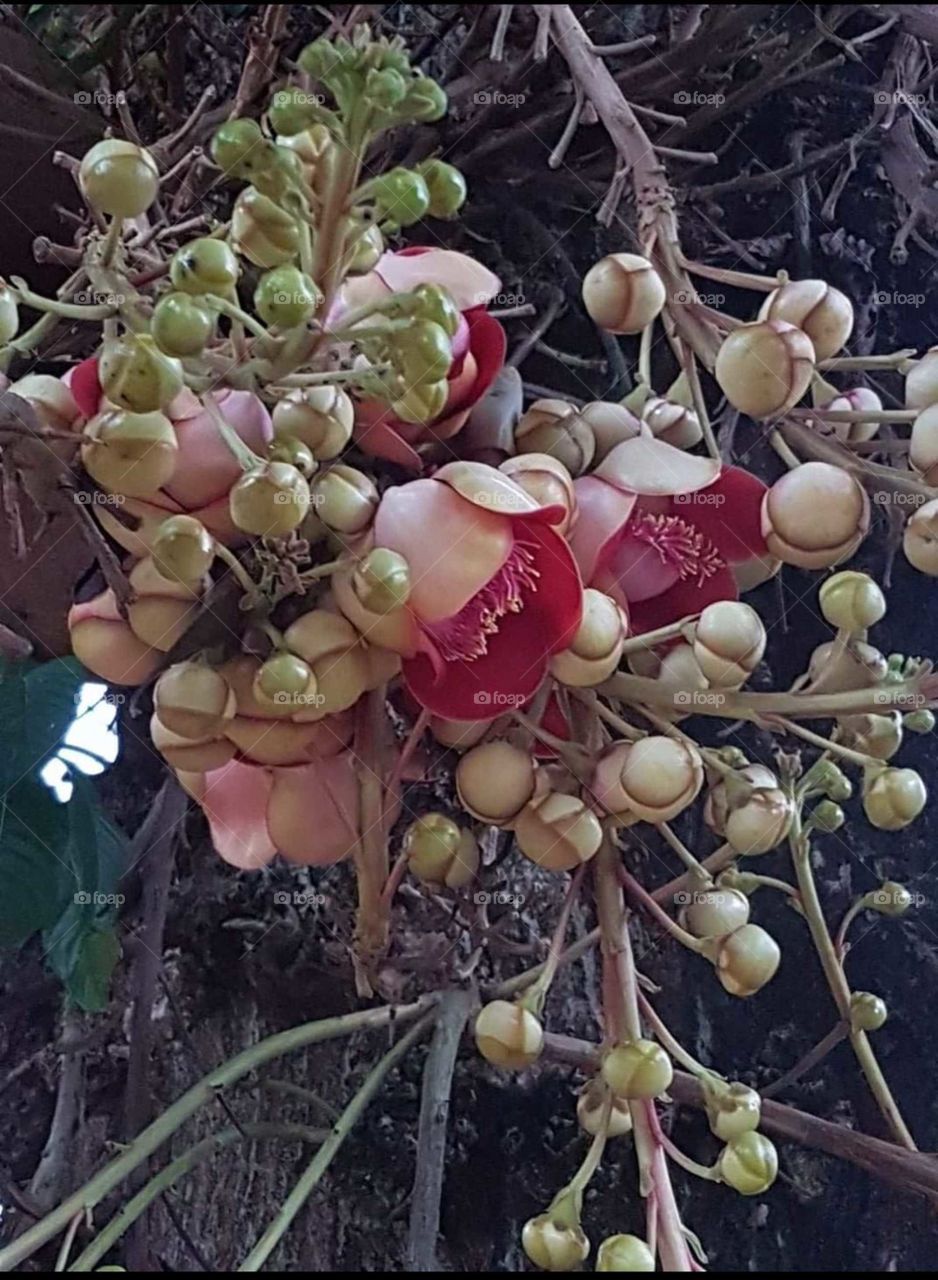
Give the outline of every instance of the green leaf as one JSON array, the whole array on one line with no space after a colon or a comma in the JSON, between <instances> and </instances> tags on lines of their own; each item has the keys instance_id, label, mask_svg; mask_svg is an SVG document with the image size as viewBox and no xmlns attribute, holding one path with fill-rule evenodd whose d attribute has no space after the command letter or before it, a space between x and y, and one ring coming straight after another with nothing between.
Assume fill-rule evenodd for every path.
<instances>
[{"instance_id":1,"label":"green leaf","mask_svg":"<svg viewBox=\"0 0 938 1280\"><path fill-rule=\"evenodd\" d=\"M56 801L49 790L38 781L27 779L0 796L0 946L19 946L35 932L52 926L65 909L78 887L78 879L71 857L67 808Z\"/></svg>"},{"instance_id":2,"label":"green leaf","mask_svg":"<svg viewBox=\"0 0 938 1280\"><path fill-rule=\"evenodd\" d=\"M4 749L0 756L0 791L13 784L26 775L38 774L58 749L74 717L84 674L74 657L65 660L55 659L41 663L0 660L0 721L4 734Z\"/></svg>"},{"instance_id":3,"label":"green leaf","mask_svg":"<svg viewBox=\"0 0 938 1280\"><path fill-rule=\"evenodd\" d=\"M46 958L53 972L60 978L71 1000L86 1012L100 1012L107 1006L111 977L121 955L121 948L113 925L106 923L93 923L89 926L83 914L83 907L75 904L64 913L55 927L45 935Z\"/></svg>"}]
</instances>

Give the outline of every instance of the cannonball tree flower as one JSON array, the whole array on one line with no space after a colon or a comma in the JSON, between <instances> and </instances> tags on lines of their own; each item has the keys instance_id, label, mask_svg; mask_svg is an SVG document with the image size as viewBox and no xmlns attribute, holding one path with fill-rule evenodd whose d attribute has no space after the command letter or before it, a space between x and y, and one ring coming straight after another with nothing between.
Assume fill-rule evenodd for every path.
<instances>
[{"instance_id":1,"label":"cannonball tree flower","mask_svg":"<svg viewBox=\"0 0 938 1280\"><path fill-rule=\"evenodd\" d=\"M177 444L176 460L171 479L150 499L125 498L118 508L95 505L95 513L108 533L135 556L148 554L159 526L171 514L188 514L198 518L214 537L226 542L238 540L242 536L232 523L228 501L229 491L242 474L242 467L224 440L212 415L192 392L185 389L168 405L167 415L172 424ZM242 440L259 455L265 455L273 434L270 415L262 401L250 391L223 389L211 394L223 418ZM64 378L80 414L74 425L95 416L106 405L98 375L98 357L92 357L73 368ZM127 518L137 523L132 529Z\"/></svg>"},{"instance_id":2,"label":"cannonball tree flower","mask_svg":"<svg viewBox=\"0 0 938 1280\"><path fill-rule=\"evenodd\" d=\"M446 377L449 392L441 412L426 424L408 423L397 417L389 406L379 401L362 401L357 405L355 435L359 447L372 456L385 458L418 472L424 467L417 447L453 438L465 424L472 408L488 390L504 363L507 340L503 328L485 309L501 287L498 277L466 255L450 250L416 246L383 254L373 271L346 283L336 320L340 323L342 313L381 300L396 292L410 292L425 283L444 287L460 313L460 324L452 340L453 360Z\"/></svg>"},{"instance_id":3,"label":"cannonball tree flower","mask_svg":"<svg viewBox=\"0 0 938 1280\"><path fill-rule=\"evenodd\" d=\"M385 491L360 554L377 545L397 552L409 564L412 587L407 603L380 616L365 609L355 591L352 570L332 577L336 603L368 641L403 655L403 680L414 698L433 714L452 720L478 720L522 706L543 681L551 655L568 647L580 624L583 595L578 570L568 545L554 529L567 515L562 505L543 506L502 473L482 463L455 462L442 467L434 476L396 486Z\"/></svg>"},{"instance_id":4,"label":"cannonball tree flower","mask_svg":"<svg viewBox=\"0 0 938 1280\"><path fill-rule=\"evenodd\" d=\"M585 583L612 597L627 611L632 635L642 634L701 611L710 603L738 598L736 571L744 570L754 561L769 561L759 519L766 486L748 471L684 452L648 434L623 441L612 449L594 473L574 482L579 513L569 541Z\"/></svg>"}]
</instances>

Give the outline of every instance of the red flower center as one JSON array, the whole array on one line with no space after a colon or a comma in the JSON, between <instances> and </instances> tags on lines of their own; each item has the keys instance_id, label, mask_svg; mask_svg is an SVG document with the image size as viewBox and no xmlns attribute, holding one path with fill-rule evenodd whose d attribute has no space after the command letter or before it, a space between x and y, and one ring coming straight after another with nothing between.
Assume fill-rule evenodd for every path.
<instances>
[{"instance_id":1,"label":"red flower center","mask_svg":"<svg viewBox=\"0 0 938 1280\"><path fill-rule=\"evenodd\" d=\"M444 661L472 661L487 655L489 638L499 633L499 620L507 615L520 613L524 606L524 595L537 592L539 573L535 566L535 555L532 546L516 540L507 558L492 579L464 605L458 613L442 621L423 625Z\"/></svg>"},{"instance_id":2,"label":"red flower center","mask_svg":"<svg viewBox=\"0 0 938 1280\"><path fill-rule=\"evenodd\" d=\"M631 522L628 531L636 539L647 544L655 550L663 562L677 569L680 580L695 579L698 586L725 566L725 561L713 542L695 527L676 515L646 513Z\"/></svg>"}]
</instances>

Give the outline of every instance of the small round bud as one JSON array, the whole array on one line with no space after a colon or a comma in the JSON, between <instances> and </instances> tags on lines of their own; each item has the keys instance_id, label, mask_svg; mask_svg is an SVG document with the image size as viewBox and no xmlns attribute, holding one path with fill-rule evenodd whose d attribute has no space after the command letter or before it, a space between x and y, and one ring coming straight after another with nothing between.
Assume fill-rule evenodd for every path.
<instances>
[{"instance_id":1,"label":"small round bud","mask_svg":"<svg viewBox=\"0 0 938 1280\"><path fill-rule=\"evenodd\" d=\"M156 198L159 185L159 172L155 161L150 152L132 142L116 139L106 139L92 146L82 159L79 171L79 184L84 198L91 207L107 215L122 219L138 217L146 211Z\"/></svg>"},{"instance_id":2,"label":"small round bud","mask_svg":"<svg viewBox=\"0 0 938 1280\"><path fill-rule=\"evenodd\" d=\"M357 566L352 577L353 590L364 608L372 613L385 614L406 604L411 588L410 568L405 558L398 553L386 548L373 548Z\"/></svg>"},{"instance_id":3,"label":"small round bud","mask_svg":"<svg viewBox=\"0 0 938 1280\"><path fill-rule=\"evenodd\" d=\"M906 523L903 536L903 550L908 561L921 572L931 576L938 576L938 498L928 501L914 511Z\"/></svg>"},{"instance_id":4,"label":"small round bud","mask_svg":"<svg viewBox=\"0 0 938 1280\"><path fill-rule=\"evenodd\" d=\"M932 405L920 411L913 424L909 444L909 462L913 470L919 474L926 484L933 486L938 482L938 406Z\"/></svg>"},{"instance_id":5,"label":"small round bud","mask_svg":"<svg viewBox=\"0 0 938 1280\"><path fill-rule=\"evenodd\" d=\"M534 1265L545 1271L567 1272L576 1269L587 1258L590 1248L589 1241L581 1227L553 1220L549 1212L526 1221L522 1234L522 1245L527 1256Z\"/></svg>"},{"instance_id":6,"label":"small round bud","mask_svg":"<svg viewBox=\"0 0 938 1280\"><path fill-rule=\"evenodd\" d=\"M154 562L162 575L170 580L190 584L199 583L211 567L215 557L215 542L202 523L194 517L186 515L177 515L168 518L161 523L153 542L151 552Z\"/></svg>"},{"instance_id":7,"label":"small round bud","mask_svg":"<svg viewBox=\"0 0 938 1280\"><path fill-rule=\"evenodd\" d=\"M865 630L881 620L886 614L886 601L880 587L869 575L854 571L842 571L833 575L822 584L819 593L819 602L823 616L829 624L839 629L851 632Z\"/></svg>"},{"instance_id":8,"label":"small round bud","mask_svg":"<svg viewBox=\"0 0 938 1280\"><path fill-rule=\"evenodd\" d=\"M503 827L511 824L535 794L536 778L534 763L529 753L506 741L490 741L473 748L462 757L456 769L455 780L460 803L468 812L481 821Z\"/></svg>"},{"instance_id":9,"label":"small round bud","mask_svg":"<svg viewBox=\"0 0 938 1280\"><path fill-rule=\"evenodd\" d=\"M618 666L627 629L627 621L619 605L610 597L592 588L583 591L583 609L581 623L568 649L554 655L550 661L550 674L561 683L573 687L590 687L601 683L612 675Z\"/></svg>"},{"instance_id":10,"label":"small round bud","mask_svg":"<svg viewBox=\"0 0 938 1280\"><path fill-rule=\"evenodd\" d=\"M442 86L430 77L418 75L409 83L404 102L404 106L409 116L417 122L433 123L441 119L445 115L447 107L447 95Z\"/></svg>"},{"instance_id":11,"label":"small round bud","mask_svg":"<svg viewBox=\"0 0 938 1280\"><path fill-rule=\"evenodd\" d=\"M700 442L703 436L701 425L697 414L686 406L666 398L653 396L648 399L642 409L642 419L651 430L653 435L676 448L691 449Z\"/></svg>"},{"instance_id":12,"label":"small round bud","mask_svg":"<svg viewBox=\"0 0 938 1280\"><path fill-rule=\"evenodd\" d=\"M866 713L842 718L839 722L839 741L852 748L880 760L887 761L898 752L903 740L903 723L901 714L896 710L882 714Z\"/></svg>"},{"instance_id":13,"label":"small round bud","mask_svg":"<svg viewBox=\"0 0 938 1280\"><path fill-rule=\"evenodd\" d=\"M884 1001L878 996L870 992L855 992L851 994L849 1011L851 1030L869 1032L879 1030L886 1022L888 1015L888 1010Z\"/></svg>"},{"instance_id":14,"label":"small round bud","mask_svg":"<svg viewBox=\"0 0 938 1280\"><path fill-rule=\"evenodd\" d=\"M645 1241L632 1234L619 1234L606 1238L600 1245L597 1253L596 1272L655 1272L655 1260L651 1250Z\"/></svg>"},{"instance_id":15,"label":"small round bud","mask_svg":"<svg viewBox=\"0 0 938 1280\"><path fill-rule=\"evenodd\" d=\"M317 691L316 679L309 664L296 654L286 651L281 651L274 654L259 667L254 677L252 693L261 704L272 704L279 709L294 706L306 706Z\"/></svg>"},{"instance_id":16,"label":"small round bud","mask_svg":"<svg viewBox=\"0 0 938 1280\"><path fill-rule=\"evenodd\" d=\"M759 320L780 320L796 326L808 336L814 347L817 360L826 360L837 354L849 339L853 326L853 306L845 294L821 280L802 280L788 282L768 295L759 312Z\"/></svg>"},{"instance_id":17,"label":"small round bud","mask_svg":"<svg viewBox=\"0 0 938 1280\"><path fill-rule=\"evenodd\" d=\"M852 475L840 467L824 462L807 462L783 475L769 490L763 501L762 529L770 554L786 563L811 570L833 566L852 555L869 530L870 506L865 490Z\"/></svg>"},{"instance_id":18,"label":"small round bud","mask_svg":"<svg viewBox=\"0 0 938 1280\"><path fill-rule=\"evenodd\" d=\"M514 833L519 848L523 854L543 868L552 871L571 871L597 854L602 841L602 827L596 815L580 798L555 791L548 791L533 799L514 820Z\"/></svg>"},{"instance_id":19,"label":"small round bud","mask_svg":"<svg viewBox=\"0 0 938 1280\"><path fill-rule=\"evenodd\" d=\"M480 1053L493 1065L510 1070L521 1070L533 1064L541 1054L543 1047L543 1029L537 1017L522 1005L503 1000L496 1000L484 1006L478 1015L475 1024L475 1040Z\"/></svg>"},{"instance_id":20,"label":"small round bud","mask_svg":"<svg viewBox=\"0 0 938 1280\"><path fill-rule=\"evenodd\" d=\"M216 130L211 143L211 156L217 166L232 176L243 176L250 165L252 158L258 155L264 147L265 139L258 122L248 117L227 121Z\"/></svg>"},{"instance_id":21,"label":"small round bud","mask_svg":"<svg viewBox=\"0 0 938 1280\"><path fill-rule=\"evenodd\" d=\"M737 889L720 887L715 889L696 891L691 896L691 902L682 909L681 916L682 924L692 935L699 938L723 936L748 923L750 912L749 898Z\"/></svg>"},{"instance_id":22,"label":"small round bud","mask_svg":"<svg viewBox=\"0 0 938 1280\"><path fill-rule=\"evenodd\" d=\"M542 399L533 403L519 421L515 431L515 444L519 453L544 453L560 461L572 476L579 476L590 466L595 448L593 433L576 412L573 406L562 400Z\"/></svg>"},{"instance_id":23,"label":"small round bud","mask_svg":"<svg viewBox=\"0 0 938 1280\"><path fill-rule=\"evenodd\" d=\"M715 953L715 962L719 979L725 990L734 996L751 997L769 982L777 970L780 960L780 950L774 939L760 926L748 923L721 939Z\"/></svg>"},{"instance_id":24,"label":"small round bud","mask_svg":"<svg viewBox=\"0 0 938 1280\"><path fill-rule=\"evenodd\" d=\"M577 1102L576 1111L578 1123L584 1131L592 1136L596 1136L601 1130L606 1102L609 1092L599 1079L593 1077L580 1094ZM628 1134L632 1128L631 1114L626 1100L617 1098L613 1094L606 1127L606 1136L610 1138Z\"/></svg>"},{"instance_id":25,"label":"small round bud","mask_svg":"<svg viewBox=\"0 0 938 1280\"><path fill-rule=\"evenodd\" d=\"M310 489L307 481L298 469L288 464L274 461L262 464L245 473L232 487L229 496L231 518L237 528L255 536L276 538L285 536L301 524L310 508Z\"/></svg>"},{"instance_id":26,"label":"small round bud","mask_svg":"<svg viewBox=\"0 0 938 1280\"><path fill-rule=\"evenodd\" d=\"M919 734L930 734L935 729L936 719L934 713L927 709L923 709L906 713L902 718L903 727L911 732Z\"/></svg>"},{"instance_id":27,"label":"small round bud","mask_svg":"<svg viewBox=\"0 0 938 1280\"><path fill-rule=\"evenodd\" d=\"M315 695L306 694L308 708L304 711L301 706L293 717L302 720L317 720L352 706L370 685L372 670L368 656L355 627L340 615L324 609L314 609L302 615L288 627L284 635L285 647L303 659L311 667L316 683Z\"/></svg>"},{"instance_id":28,"label":"small round bud","mask_svg":"<svg viewBox=\"0 0 938 1280\"><path fill-rule=\"evenodd\" d=\"M825 833L834 833L844 825L845 816L841 807L830 799L823 799L814 809L811 813L812 825L818 830Z\"/></svg>"},{"instance_id":29,"label":"small round bud","mask_svg":"<svg viewBox=\"0 0 938 1280\"><path fill-rule=\"evenodd\" d=\"M149 335L128 335L117 341L106 343L99 361L98 373L104 396L119 408L142 414L165 409L183 388L183 371L179 360L164 354Z\"/></svg>"},{"instance_id":30,"label":"small round bud","mask_svg":"<svg viewBox=\"0 0 938 1280\"><path fill-rule=\"evenodd\" d=\"M449 395L449 384L445 378L436 382L418 383L408 387L402 396L391 403L391 412L402 421L414 425L424 425L437 419L445 408Z\"/></svg>"},{"instance_id":31,"label":"small round bud","mask_svg":"<svg viewBox=\"0 0 938 1280\"><path fill-rule=\"evenodd\" d=\"M205 237L193 241L177 250L170 263L170 278L175 288L194 295L213 294L224 296L230 293L237 284L240 273L240 269L236 255L226 242L212 237Z\"/></svg>"},{"instance_id":32,"label":"small round bud","mask_svg":"<svg viewBox=\"0 0 938 1280\"><path fill-rule=\"evenodd\" d=\"M268 457L270 461L286 463L300 471L306 479L311 478L318 469L316 461L310 449L301 441L294 437L280 435L275 438L268 450Z\"/></svg>"},{"instance_id":33,"label":"small round bud","mask_svg":"<svg viewBox=\"0 0 938 1280\"><path fill-rule=\"evenodd\" d=\"M84 428L84 439L81 450L82 462L92 479L105 490L129 497L151 498L172 478L176 465L178 445L172 422L161 412L133 413L122 410L107 410L89 421Z\"/></svg>"},{"instance_id":34,"label":"small round bud","mask_svg":"<svg viewBox=\"0 0 938 1280\"><path fill-rule=\"evenodd\" d=\"M163 296L155 307L151 323L151 331L153 339L159 348L169 356L182 357L200 355L211 339L215 328L215 315L197 298L183 292L173 292Z\"/></svg>"},{"instance_id":35,"label":"small round bud","mask_svg":"<svg viewBox=\"0 0 938 1280\"><path fill-rule=\"evenodd\" d=\"M375 267L385 251L385 241L380 229L375 223L357 231L348 265L348 274L357 275L367 273Z\"/></svg>"},{"instance_id":36,"label":"small round bud","mask_svg":"<svg viewBox=\"0 0 938 1280\"><path fill-rule=\"evenodd\" d=\"M881 399L874 391L865 387L858 387L832 398L822 409L829 411L879 414L883 408ZM858 418L854 421L835 421L830 423L836 437L845 443L861 443L873 439L879 431L880 422L874 418L867 420Z\"/></svg>"},{"instance_id":37,"label":"small round bud","mask_svg":"<svg viewBox=\"0 0 938 1280\"><path fill-rule=\"evenodd\" d=\"M234 694L223 675L214 669L201 663L192 661L175 664L164 671L154 686L154 708L157 716L166 729L184 738L195 739L214 737L222 731L226 722L232 718L235 708Z\"/></svg>"},{"instance_id":38,"label":"small round bud","mask_svg":"<svg viewBox=\"0 0 938 1280\"><path fill-rule=\"evenodd\" d=\"M430 201L427 212L432 218L452 218L465 202L467 194L465 178L457 168L440 160L436 159L422 164L421 171L429 193Z\"/></svg>"},{"instance_id":39,"label":"small round bud","mask_svg":"<svg viewBox=\"0 0 938 1280\"><path fill-rule=\"evenodd\" d=\"M625 745L619 783L623 803L616 806L616 811L628 810L641 820L654 823L669 821L693 802L703 783L703 763L697 750L690 744L660 735L653 735Z\"/></svg>"},{"instance_id":40,"label":"small round bud","mask_svg":"<svg viewBox=\"0 0 938 1280\"><path fill-rule=\"evenodd\" d=\"M887 881L882 884L880 888L869 895L869 906L875 911L888 917L895 918L902 916L912 904L912 897L907 888L897 882Z\"/></svg>"},{"instance_id":41,"label":"small round bud","mask_svg":"<svg viewBox=\"0 0 938 1280\"><path fill-rule=\"evenodd\" d=\"M831 760L819 761L815 767L817 771L815 775L816 785L823 791L827 798L839 804L851 798L853 791L853 784L841 768Z\"/></svg>"},{"instance_id":42,"label":"small round bud","mask_svg":"<svg viewBox=\"0 0 938 1280\"><path fill-rule=\"evenodd\" d=\"M480 852L478 844L471 832L439 813L429 813L420 817L409 826L404 836L403 849L407 856L408 868L415 877L425 883L453 888L461 888L471 883L477 873L480 861Z\"/></svg>"},{"instance_id":43,"label":"small round bud","mask_svg":"<svg viewBox=\"0 0 938 1280\"><path fill-rule=\"evenodd\" d=\"M567 515L562 521L553 526L562 537L570 530L576 515L576 497L572 477L563 463L548 454L538 453L525 453L506 459L498 468L542 506L557 506L565 508Z\"/></svg>"},{"instance_id":44,"label":"small round bud","mask_svg":"<svg viewBox=\"0 0 938 1280\"><path fill-rule=\"evenodd\" d=\"M815 352L811 341L802 330L780 320L764 320L740 326L730 332L721 345L715 364L715 377L721 389L734 408L754 419L767 419L781 416L794 406L807 392L814 369Z\"/></svg>"},{"instance_id":45,"label":"small round bud","mask_svg":"<svg viewBox=\"0 0 938 1280\"><path fill-rule=\"evenodd\" d=\"M265 324L282 329L294 328L303 324L313 315L320 297L317 287L309 276L291 264L286 264L274 268L263 275L259 281L253 296L254 308Z\"/></svg>"},{"instance_id":46,"label":"small round bud","mask_svg":"<svg viewBox=\"0 0 938 1280\"><path fill-rule=\"evenodd\" d=\"M727 818L731 807L739 807L748 801L754 789L779 789L779 780L771 770L762 764L746 764L744 754L735 749L732 758L724 758L724 762L736 771L716 783L711 789L704 808L704 820L720 837L724 836Z\"/></svg>"},{"instance_id":47,"label":"small round bud","mask_svg":"<svg viewBox=\"0 0 938 1280\"><path fill-rule=\"evenodd\" d=\"M430 204L430 194L426 182L420 173L399 166L380 175L371 181L369 193L375 201L381 217L402 227L411 226L427 214Z\"/></svg>"},{"instance_id":48,"label":"small round bud","mask_svg":"<svg viewBox=\"0 0 938 1280\"><path fill-rule=\"evenodd\" d=\"M314 97L296 86L290 86L276 91L272 96L268 109L268 116L272 129L276 134L288 136L296 135L315 123L318 105Z\"/></svg>"},{"instance_id":49,"label":"small round bud","mask_svg":"<svg viewBox=\"0 0 938 1280\"><path fill-rule=\"evenodd\" d=\"M632 1100L654 1098L667 1091L673 1079L673 1068L670 1057L656 1041L640 1039L614 1046L602 1057L601 1076L616 1097Z\"/></svg>"},{"instance_id":50,"label":"small round bud","mask_svg":"<svg viewBox=\"0 0 938 1280\"><path fill-rule=\"evenodd\" d=\"M927 799L927 791L923 780L916 771L906 768L886 768L874 774L868 774L864 784L863 805L867 818L875 828L890 831L900 830L909 825L924 809Z\"/></svg>"},{"instance_id":51,"label":"small round bud","mask_svg":"<svg viewBox=\"0 0 938 1280\"><path fill-rule=\"evenodd\" d=\"M47 374L29 374L13 383L7 389L14 394L29 402L43 426L67 432L82 415L71 392L61 379Z\"/></svg>"},{"instance_id":52,"label":"small round bud","mask_svg":"<svg viewBox=\"0 0 938 1280\"><path fill-rule=\"evenodd\" d=\"M728 1083L714 1079L704 1081L704 1100L711 1131L724 1142L732 1143L744 1135L757 1129L761 1115L761 1099L759 1093L740 1082Z\"/></svg>"},{"instance_id":53,"label":"small round bud","mask_svg":"<svg viewBox=\"0 0 938 1280\"><path fill-rule=\"evenodd\" d=\"M354 419L354 407L347 393L334 385L294 389L275 405L272 417L275 434L295 437L307 445L318 461L328 461L338 456L351 439Z\"/></svg>"},{"instance_id":54,"label":"small round bud","mask_svg":"<svg viewBox=\"0 0 938 1280\"><path fill-rule=\"evenodd\" d=\"M9 343L16 335L19 328L19 316L17 299L10 288L0 282L0 346Z\"/></svg>"},{"instance_id":55,"label":"small round bud","mask_svg":"<svg viewBox=\"0 0 938 1280\"><path fill-rule=\"evenodd\" d=\"M268 270L294 261L299 251L299 232L296 219L274 201L253 187L247 187L239 195L233 207L230 234L231 241L236 251L257 267Z\"/></svg>"},{"instance_id":56,"label":"small round bud","mask_svg":"<svg viewBox=\"0 0 938 1280\"><path fill-rule=\"evenodd\" d=\"M727 600L713 603L705 607L695 627L693 646L694 655L702 672L713 688L736 688L745 681L761 660L766 644L766 632L759 615L748 605L738 601Z\"/></svg>"},{"instance_id":57,"label":"small round bud","mask_svg":"<svg viewBox=\"0 0 938 1280\"><path fill-rule=\"evenodd\" d=\"M718 1167L722 1181L744 1196L759 1195L768 1190L775 1181L778 1170L777 1152L772 1142L760 1133L751 1130L727 1145L719 1156Z\"/></svg>"},{"instance_id":58,"label":"small round bud","mask_svg":"<svg viewBox=\"0 0 938 1280\"><path fill-rule=\"evenodd\" d=\"M341 534L351 535L363 532L371 523L379 501L378 493L373 481L366 474L355 468L340 464L332 467L315 478L311 488L311 499L314 511L320 521L329 529Z\"/></svg>"},{"instance_id":59,"label":"small round bud","mask_svg":"<svg viewBox=\"0 0 938 1280\"><path fill-rule=\"evenodd\" d=\"M584 278L582 286L582 299L593 322L606 331L619 334L637 334L653 322L660 313L666 300L665 287L657 271L649 260L639 255L628 253L618 253L605 257L591 267Z\"/></svg>"},{"instance_id":60,"label":"small round bud","mask_svg":"<svg viewBox=\"0 0 938 1280\"><path fill-rule=\"evenodd\" d=\"M167 763L176 771L200 774L218 769L230 762L236 753L235 744L223 736L211 736L192 738L178 735L167 728L155 713L150 720L150 737L153 745Z\"/></svg>"},{"instance_id":61,"label":"small round bud","mask_svg":"<svg viewBox=\"0 0 938 1280\"><path fill-rule=\"evenodd\" d=\"M905 386L905 403L908 408L921 410L938 402L938 346L928 350L923 357L914 363L906 375Z\"/></svg>"}]
</instances>

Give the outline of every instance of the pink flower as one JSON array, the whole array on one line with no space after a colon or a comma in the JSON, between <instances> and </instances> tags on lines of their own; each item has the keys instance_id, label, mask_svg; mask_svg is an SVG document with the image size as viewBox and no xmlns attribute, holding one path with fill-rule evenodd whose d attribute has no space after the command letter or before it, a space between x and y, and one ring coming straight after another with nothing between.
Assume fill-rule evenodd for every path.
<instances>
[{"instance_id":1,"label":"pink flower","mask_svg":"<svg viewBox=\"0 0 938 1280\"><path fill-rule=\"evenodd\" d=\"M230 519L228 492L242 473L241 466L225 443L213 419L191 392L185 389L171 402L167 413L174 426L179 447L174 476L153 500L125 499L120 512L136 518L141 524L132 531L105 508L95 509L106 530L123 546L137 556L148 554L151 537L167 515L185 513L198 517L214 536L225 542L235 541L241 536ZM271 417L262 401L250 391L224 389L211 394L226 421L249 447L263 456L272 437ZM69 386L84 419L92 417L102 408L102 393L97 371L97 357L93 357L72 368L63 380Z\"/></svg>"},{"instance_id":2,"label":"pink flower","mask_svg":"<svg viewBox=\"0 0 938 1280\"><path fill-rule=\"evenodd\" d=\"M481 463L456 462L439 469L432 478L416 480L388 489L381 500L370 537L373 544L399 552L409 563L413 587L407 605L382 617L364 611L353 591L350 574L332 579L338 604L369 641L403 654L403 681L418 702L436 715L455 720L480 720L522 707L544 679L550 655L566 647L580 623L583 588L568 543L551 527L566 518L563 506L541 506L505 475Z\"/></svg>"},{"instance_id":3,"label":"pink flower","mask_svg":"<svg viewBox=\"0 0 938 1280\"><path fill-rule=\"evenodd\" d=\"M441 414L428 425L408 424L395 417L389 407L375 400L357 404L355 439L364 452L419 471L424 467L416 446L450 439L462 429L472 408L489 388L505 362L506 338L502 326L487 313L486 306L500 289L499 278L468 256L449 250L417 246L384 254L373 271L346 284L342 301L343 309L357 307L395 292L409 292L422 283L437 284L445 288L462 314L462 323L453 340L453 362L448 375L449 397Z\"/></svg>"},{"instance_id":4,"label":"pink flower","mask_svg":"<svg viewBox=\"0 0 938 1280\"><path fill-rule=\"evenodd\" d=\"M631 634L641 634L700 612L708 603L739 597L733 568L754 559L771 562L761 531L761 506L767 486L746 470L687 453L645 434L616 445L593 474L575 481L579 516L569 539L585 583L609 594L629 612Z\"/></svg>"}]
</instances>

